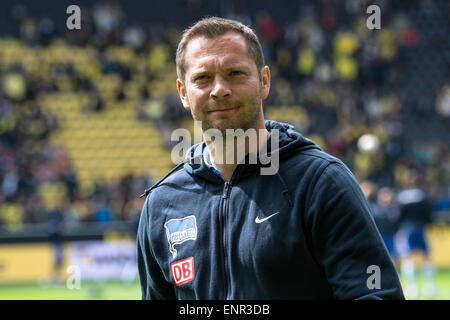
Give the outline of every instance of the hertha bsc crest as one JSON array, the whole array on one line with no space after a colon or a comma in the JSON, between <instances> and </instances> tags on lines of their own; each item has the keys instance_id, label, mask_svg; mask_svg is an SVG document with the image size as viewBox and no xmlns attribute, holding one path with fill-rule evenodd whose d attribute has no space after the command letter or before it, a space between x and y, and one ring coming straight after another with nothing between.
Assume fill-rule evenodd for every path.
<instances>
[{"instance_id":1,"label":"hertha bsc crest","mask_svg":"<svg viewBox=\"0 0 450 320\"><path fill-rule=\"evenodd\" d=\"M184 218L176 219L172 219L168 221L164 224L166 231L167 238L169 245L169 249L175 259L177 254L177 250L173 247L176 245L181 244L189 240L196 240L197 236L197 230L196 219L194 215L191 215Z\"/></svg>"}]
</instances>

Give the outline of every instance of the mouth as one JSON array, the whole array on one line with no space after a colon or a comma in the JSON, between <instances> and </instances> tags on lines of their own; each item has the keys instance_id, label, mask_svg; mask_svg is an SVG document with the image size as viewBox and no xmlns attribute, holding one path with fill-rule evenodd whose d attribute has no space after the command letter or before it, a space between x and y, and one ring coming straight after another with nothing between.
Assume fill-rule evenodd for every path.
<instances>
[{"instance_id":1,"label":"mouth","mask_svg":"<svg viewBox=\"0 0 450 320\"><path fill-rule=\"evenodd\" d=\"M225 108L226 107L222 108L218 108L213 110L208 111L208 113L224 113L239 109L240 108L238 105L237 107Z\"/></svg>"}]
</instances>

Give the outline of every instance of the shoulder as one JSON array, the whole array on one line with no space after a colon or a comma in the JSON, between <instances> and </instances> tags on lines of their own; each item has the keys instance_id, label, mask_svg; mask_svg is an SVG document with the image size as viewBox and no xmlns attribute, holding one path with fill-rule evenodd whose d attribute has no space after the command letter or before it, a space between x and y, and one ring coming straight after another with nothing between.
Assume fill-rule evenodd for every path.
<instances>
[{"instance_id":1,"label":"shoulder","mask_svg":"<svg viewBox=\"0 0 450 320\"><path fill-rule=\"evenodd\" d=\"M300 151L300 156L314 163L324 169L331 170L348 170L347 166L338 158L318 149L313 149L301 152Z\"/></svg>"},{"instance_id":2,"label":"shoulder","mask_svg":"<svg viewBox=\"0 0 450 320\"><path fill-rule=\"evenodd\" d=\"M308 207L314 203L322 205L333 202L339 199L343 201L353 201L362 202L363 195L360 189L359 184L351 171L341 160L319 149L310 149L312 150L300 151L294 154L285 161L280 163L280 173L286 180L292 191L302 197L305 201L306 207Z\"/></svg>"},{"instance_id":3,"label":"shoulder","mask_svg":"<svg viewBox=\"0 0 450 320\"><path fill-rule=\"evenodd\" d=\"M185 168L180 168L180 169L163 178L159 181L152 187L148 193L147 198L147 202L152 201L158 198L171 195L179 188L188 185L192 183L192 177L186 172Z\"/></svg>"},{"instance_id":4,"label":"shoulder","mask_svg":"<svg viewBox=\"0 0 450 320\"><path fill-rule=\"evenodd\" d=\"M310 149L308 150L299 150L298 152L291 154L289 158L281 162L281 167L283 171L287 171L291 175L297 176L300 175L311 180L313 186L318 181L323 179L324 177L336 179L353 178L353 175L349 168L339 159L319 149Z\"/></svg>"}]
</instances>

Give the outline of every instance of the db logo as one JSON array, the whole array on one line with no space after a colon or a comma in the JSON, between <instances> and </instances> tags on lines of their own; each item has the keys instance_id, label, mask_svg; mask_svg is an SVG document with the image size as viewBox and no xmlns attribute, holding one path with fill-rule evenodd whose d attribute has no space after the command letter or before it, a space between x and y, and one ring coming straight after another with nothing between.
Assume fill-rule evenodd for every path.
<instances>
[{"instance_id":1,"label":"db logo","mask_svg":"<svg viewBox=\"0 0 450 320\"><path fill-rule=\"evenodd\" d=\"M174 262L171 264L171 268L172 276L175 282L178 286L194 279L194 261L193 257L190 257L185 259Z\"/></svg>"}]
</instances>

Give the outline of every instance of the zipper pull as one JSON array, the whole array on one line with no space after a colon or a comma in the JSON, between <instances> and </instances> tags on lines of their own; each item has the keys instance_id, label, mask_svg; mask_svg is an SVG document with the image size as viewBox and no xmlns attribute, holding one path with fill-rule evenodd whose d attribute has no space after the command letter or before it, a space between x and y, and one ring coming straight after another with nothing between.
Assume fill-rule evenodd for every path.
<instances>
[{"instance_id":1,"label":"zipper pull","mask_svg":"<svg viewBox=\"0 0 450 320\"><path fill-rule=\"evenodd\" d=\"M225 183L224 191L222 197L224 199L228 198L229 196L230 184L227 180Z\"/></svg>"}]
</instances>

